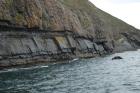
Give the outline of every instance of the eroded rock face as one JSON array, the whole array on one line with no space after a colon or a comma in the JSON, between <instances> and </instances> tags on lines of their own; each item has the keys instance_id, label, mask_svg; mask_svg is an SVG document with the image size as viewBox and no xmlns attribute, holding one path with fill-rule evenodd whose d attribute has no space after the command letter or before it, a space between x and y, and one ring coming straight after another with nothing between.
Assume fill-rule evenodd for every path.
<instances>
[{"instance_id":1,"label":"eroded rock face","mask_svg":"<svg viewBox=\"0 0 140 93\"><path fill-rule=\"evenodd\" d=\"M17 61L14 60L12 64L10 59L10 61L1 61L0 64L2 66L5 62L5 66L8 65L25 64L36 59L42 61L41 55L46 55L50 54L51 58L45 58L44 61L52 59L58 59L62 57L58 56L52 57L52 54L61 54L66 53L68 54L73 53L66 58L79 55L81 56L83 57L89 55L85 53L91 53L90 56L95 53L100 54L114 51L118 52L126 50L130 50L139 48L140 44L140 34L139 30L108 14L97 8L87 0L0 0L0 25L5 25L0 27L0 42L1 40L0 49L1 59L8 59L13 57L21 59ZM24 28L29 28L33 30L28 30L24 31ZM48 30L51 33L43 33ZM8 26L8 29L2 29L5 27ZM19 27L21 28L12 29L15 27ZM37 56L41 56L38 59ZM22 61L20 64L18 61ZM80 55L81 54L86 54L84 55ZM25 60L20 60L23 59Z\"/></svg>"}]
</instances>

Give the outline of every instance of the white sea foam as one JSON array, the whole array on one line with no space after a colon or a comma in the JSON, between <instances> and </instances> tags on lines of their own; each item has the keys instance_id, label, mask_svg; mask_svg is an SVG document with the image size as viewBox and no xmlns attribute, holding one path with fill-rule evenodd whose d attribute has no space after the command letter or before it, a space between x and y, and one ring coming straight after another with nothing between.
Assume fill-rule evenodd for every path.
<instances>
[{"instance_id":1,"label":"white sea foam","mask_svg":"<svg viewBox=\"0 0 140 93\"><path fill-rule=\"evenodd\" d=\"M43 65L45 66L35 66L23 68L14 68L2 70L0 72L1 73L14 72L22 70L31 70L41 68L48 68L50 66L47 65Z\"/></svg>"}]
</instances>

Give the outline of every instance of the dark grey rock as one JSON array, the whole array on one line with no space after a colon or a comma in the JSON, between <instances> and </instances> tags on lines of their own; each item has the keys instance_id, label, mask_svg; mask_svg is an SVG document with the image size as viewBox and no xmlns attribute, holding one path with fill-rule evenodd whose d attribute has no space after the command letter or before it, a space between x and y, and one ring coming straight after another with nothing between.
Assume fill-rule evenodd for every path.
<instances>
[{"instance_id":1,"label":"dark grey rock","mask_svg":"<svg viewBox=\"0 0 140 93\"><path fill-rule=\"evenodd\" d=\"M124 59L120 56L116 56L111 59L114 60Z\"/></svg>"}]
</instances>

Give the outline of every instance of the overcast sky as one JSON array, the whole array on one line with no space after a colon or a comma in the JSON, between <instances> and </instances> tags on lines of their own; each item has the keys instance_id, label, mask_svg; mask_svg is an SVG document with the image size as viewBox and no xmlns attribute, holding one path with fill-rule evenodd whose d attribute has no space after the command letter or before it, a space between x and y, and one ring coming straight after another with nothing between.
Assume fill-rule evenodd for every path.
<instances>
[{"instance_id":1,"label":"overcast sky","mask_svg":"<svg viewBox=\"0 0 140 93\"><path fill-rule=\"evenodd\" d=\"M140 0L89 0L95 5L99 8L107 12L116 17L117 17L122 20L128 23L129 24L134 26L135 27L140 29Z\"/></svg>"}]
</instances>

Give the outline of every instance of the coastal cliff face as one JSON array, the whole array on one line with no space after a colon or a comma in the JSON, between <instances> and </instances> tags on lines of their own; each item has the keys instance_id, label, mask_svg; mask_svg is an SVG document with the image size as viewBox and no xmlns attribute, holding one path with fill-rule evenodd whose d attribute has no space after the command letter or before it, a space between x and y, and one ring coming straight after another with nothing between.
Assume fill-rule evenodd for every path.
<instances>
[{"instance_id":1,"label":"coastal cliff face","mask_svg":"<svg viewBox=\"0 0 140 93\"><path fill-rule=\"evenodd\" d=\"M114 17L106 13L99 9L87 0L1 0L0 3L0 61L0 66L7 66L21 64L25 64L37 61L39 62L46 61L52 61L50 60L56 61L61 59L77 57L95 56L96 53L100 55L104 53L108 53L113 51L115 52L119 52L127 50L131 50L139 48L140 44L140 31L137 29ZM63 58L65 54L66 58Z\"/></svg>"}]
</instances>

